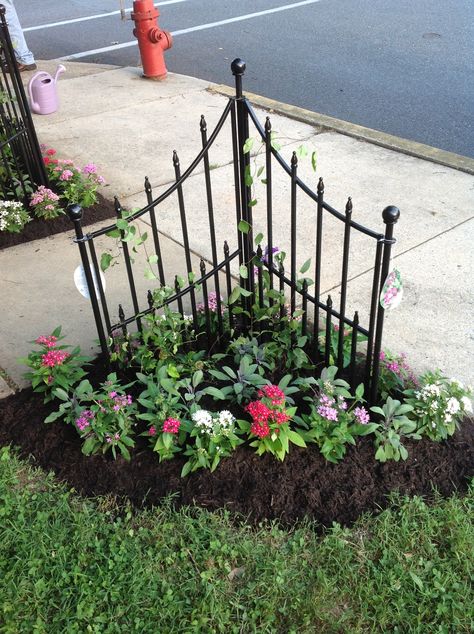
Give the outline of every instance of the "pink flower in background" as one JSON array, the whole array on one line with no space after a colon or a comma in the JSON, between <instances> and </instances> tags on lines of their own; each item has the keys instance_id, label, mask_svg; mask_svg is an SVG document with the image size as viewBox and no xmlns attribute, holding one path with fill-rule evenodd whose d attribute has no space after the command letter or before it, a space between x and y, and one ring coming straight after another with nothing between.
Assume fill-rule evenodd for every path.
<instances>
[{"instance_id":1,"label":"pink flower in background","mask_svg":"<svg viewBox=\"0 0 474 634\"><path fill-rule=\"evenodd\" d=\"M92 163L89 163L83 167L82 172L85 174L96 174L98 169L96 165Z\"/></svg>"},{"instance_id":2,"label":"pink flower in background","mask_svg":"<svg viewBox=\"0 0 474 634\"><path fill-rule=\"evenodd\" d=\"M208 300L207 304L208 308L211 312L217 312L218 308L217 295L215 291L211 291L208 295ZM200 302L197 306L197 310L200 312L205 312L205 304ZM224 313L224 308L223 299L220 295L221 307L221 312Z\"/></svg>"},{"instance_id":3,"label":"pink flower in background","mask_svg":"<svg viewBox=\"0 0 474 634\"><path fill-rule=\"evenodd\" d=\"M47 336L40 335L35 341L36 344L48 346L46 347L50 348L55 347L57 341L57 337L53 335Z\"/></svg>"},{"instance_id":4,"label":"pink flower in background","mask_svg":"<svg viewBox=\"0 0 474 634\"><path fill-rule=\"evenodd\" d=\"M73 173L71 170L67 169L65 169L61 174L59 178L63 181L68 181L73 177Z\"/></svg>"},{"instance_id":5,"label":"pink flower in background","mask_svg":"<svg viewBox=\"0 0 474 634\"><path fill-rule=\"evenodd\" d=\"M151 436L155 436L157 432L156 433L156 428L155 426L151 426L148 431L148 434Z\"/></svg>"}]
</instances>

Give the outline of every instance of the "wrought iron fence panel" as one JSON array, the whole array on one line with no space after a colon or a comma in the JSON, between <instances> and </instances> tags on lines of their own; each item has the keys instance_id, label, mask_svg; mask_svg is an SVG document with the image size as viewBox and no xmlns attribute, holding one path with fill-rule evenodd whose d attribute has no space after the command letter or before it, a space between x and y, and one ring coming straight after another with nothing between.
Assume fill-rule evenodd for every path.
<instances>
[{"instance_id":1,"label":"wrought iron fence panel","mask_svg":"<svg viewBox=\"0 0 474 634\"><path fill-rule=\"evenodd\" d=\"M5 7L0 4L0 191L3 198L28 203L29 197L37 185L48 185L47 176L26 95L17 65L5 15Z\"/></svg>"},{"instance_id":2,"label":"wrought iron fence panel","mask_svg":"<svg viewBox=\"0 0 474 634\"><path fill-rule=\"evenodd\" d=\"M157 306L152 289L148 290L142 302L137 291L133 263L130 253L121 203L114 199L118 222L83 235L81 226L82 210L76 205L67 210L74 225L102 350L105 356L109 357L109 338L116 329L125 334L132 325L140 332L143 328L143 319L160 308L173 305L184 317L184 299L190 303L192 327L198 329L197 288L203 296L203 334L209 351L213 342L210 324L208 283L213 282L217 304L217 337L221 336L228 325L245 335L250 332L253 307L274 306L274 298L265 299L263 270L267 271L270 289L289 296L289 317L301 304L302 312L298 332L310 342L312 357L319 367L333 362L346 372L353 385L359 363L363 357L365 381L371 403L376 400L384 319L384 310L379 301L380 291L389 271L394 226L400 216L397 208L389 206L382 213L385 229L383 233L375 231L353 220L353 202L349 197L343 212L329 205L324 198L324 182L320 177L315 192L298 176L298 157L294 152L289 165L273 146L270 117L262 125L242 90L242 80L246 65L240 60L233 60L232 69L236 84L236 95L230 98L215 128L209 136L204 115L199 122L202 148L188 168L182 171L177 151L173 152L174 183L154 199L150 181L146 177L144 188L147 204L137 212L126 215L126 224L145 217L151 229L156 256L156 278L160 288L171 287L174 291ZM230 120L235 201L235 239L238 248L231 252L226 241L222 260L218 255L215 220L215 196L212 184L209 153L224 124ZM124 257L132 311L132 315L126 315L121 302L118 310L119 321L112 324L94 242L99 237L118 230ZM199 276L193 274L186 199L183 184L202 165L205 188L204 214L200 220L207 219L210 245L210 258L207 264L201 257ZM373 247L373 270L368 305L368 323L360 323L360 309L349 315L347 307L351 243L356 235L362 235ZM250 123L254 126L264 145L265 179L265 216L267 243L265 259L260 245L255 246L252 192L249 180L250 152L244 147L250 135ZM176 198L176 215L180 223L188 283L183 286L176 275L170 281L160 240L160 205L172 196ZM274 190L276 169L282 170L290 182L289 219L290 267L286 271L282 260L274 256L275 239ZM310 289L307 279L297 279L297 248L298 207L302 196L314 206L316 217L313 230L314 244L308 256L314 256L314 290ZM342 256L339 263L340 273L336 287L341 290L337 307L330 294L325 299L321 271L325 263L323 232L329 218L339 223L342 233ZM241 287L238 316L230 305L226 315L224 310L232 291L232 276ZM366 350L360 346L359 335L367 337ZM287 313L282 301L278 311L281 319ZM231 265L238 261L238 273L231 274ZM227 301L221 298L221 287L225 287ZM344 350L347 346L346 336L350 342L350 351ZM351 329L350 335L344 333L346 328ZM222 272L226 280L218 278Z\"/></svg>"}]
</instances>

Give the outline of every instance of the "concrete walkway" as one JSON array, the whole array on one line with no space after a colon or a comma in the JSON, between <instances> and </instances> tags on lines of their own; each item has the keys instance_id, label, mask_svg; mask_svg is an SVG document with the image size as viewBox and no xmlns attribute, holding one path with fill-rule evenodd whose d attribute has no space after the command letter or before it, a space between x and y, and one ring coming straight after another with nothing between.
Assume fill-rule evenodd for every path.
<instances>
[{"instance_id":1,"label":"concrete walkway","mask_svg":"<svg viewBox=\"0 0 474 634\"><path fill-rule=\"evenodd\" d=\"M393 261L404 278L405 295L400 307L386 315L384 345L395 352L405 351L416 371L438 367L465 382L473 382L474 334L474 294L472 288L474 268L474 161L413 143L268 100L255 98L264 108L256 108L262 123L269 113L285 159L289 161L293 150L302 145L317 152L318 164L316 176L310 169L309 160L300 162L300 174L314 190L319 176L324 177L326 201L343 211L348 196L352 196L354 220L383 233L382 208L393 203L402 214L395 228L396 243ZM138 69L70 63L58 84L61 106L56 114L33 117L40 141L57 150L60 157L73 159L78 165L95 162L108 183L102 194L111 199L116 194L125 208L136 209L146 204L142 181L149 176L155 197L174 181L172 150L178 150L182 172L201 149L200 116L204 113L210 133L226 105L225 88L186 76L170 75L163 83L143 80ZM95 349L96 336L90 303L76 291L72 274L80 262L78 249L71 241L72 232L0 251L0 279L3 310L0 319L0 365L11 386L24 384L16 360L30 349L29 341L61 324L70 344L80 344L85 354ZM225 127L210 153L218 244L235 232L229 127ZM209 241L200 218L206 208L205 185L201 167L184 186L192 250L209 259ZM185 271L177 203L167 201L158 215L167 266L172 275ZM355 238L349 274L349 310L360 309L359 300L370 289L372 258ZM337 307L340 270L340 235L328 225L323 275L323 294L331 293ZM314 255L314 206L302 200L298 208L298 265ZM289 184L286 177L275 182L275 243L287 248L289 229ZM124 272L113 268L105 273L112 307L124 300L119 278ZM265 202L254 209L256 229L264 229ZM55 62L44 62L39 68L53 71ZM113 251L113 245L105 241L101 248Z\"/></svg>"}]
</instances>

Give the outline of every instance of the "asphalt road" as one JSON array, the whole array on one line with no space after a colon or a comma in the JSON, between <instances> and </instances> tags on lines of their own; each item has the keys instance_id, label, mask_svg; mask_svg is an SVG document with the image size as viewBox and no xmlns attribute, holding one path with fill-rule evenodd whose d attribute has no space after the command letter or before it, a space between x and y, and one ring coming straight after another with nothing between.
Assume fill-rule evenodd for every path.
<instances>
[{"instance_id":1,"label":"asphalt road","mask_svg":"<svg viewBox=\"0 0 474 634\"><path fill-rule=\"evenodd\" d=\"M244 87L252 92L474 158L474 2L470 0L210 0L164 0L158 3L161 27L174 33L174 48L165 54L168 70L231 85L233 81L229 66L233 58L241 57L248 63ZM83 61L135 66L141 62L132 33L133 23L119 20L119 0L73 0L59 3L55 0L15 0L30 48L38 59L65 57ZM131 8L133 0L123 0L126 8Z\"/></svg>"}]
</instances>

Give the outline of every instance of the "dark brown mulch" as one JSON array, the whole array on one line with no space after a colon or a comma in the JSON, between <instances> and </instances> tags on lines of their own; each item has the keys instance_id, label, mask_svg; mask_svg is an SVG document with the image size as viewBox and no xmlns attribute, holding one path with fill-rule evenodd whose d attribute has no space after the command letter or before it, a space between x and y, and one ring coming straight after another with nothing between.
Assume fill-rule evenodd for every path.
<instances>
[{"instance_id":1,"label":"dark brown mulch","mask_svg":"<svg viewBox=\"0 0 474 634\"><path fill-rule=\"evenodd\" d=\"M87 457L81 453L81 443L74 429L60 422L46 425L42 421L57 405L44 405L41 397L27 389L0 401L0 445L11 443L19 447L23 457L32 456L35 462L45 470L53 470L57 477L84 495L93 496L111 493L129 498L136 506L157 504L164 495L176 493L176 504L195 504L211 509L224 507L242 514L252 522L277 518L287 525L305 515L328 527L335 521L345 525L351 525L360 514L386 506L387 495L390 491L431 496L435 487L444 497L467 488L468 478L474 476L474 423L467 420L449 441L436 444L428 440L408 442L409 457L406 462L382 464L374 460L374 447L367 437L350 450L340 465L329 464L314 446L305 450L293 447L284 463L278 463L270 454L259 457L248 447L240 447L231 458L223 460L214 473L202 470L183 479L179 477L184 459L178 458L161 464L141 438L130 463L102 455Z\"/></svg>"},{"instance_id":2,"label":"dark brown mulch","mask_svg":"<svg viewBox=\"0 0 474 634\"><path fill-rule=\"evenodd\" d=\"M20 233L0 232L0 250L67 231L73 231L73 224L67 215L62 215L52 220L45 220L34 218L28 223ZM110 218L112 223L115 216L114 204L98 193L98 202L94 205L84 210L82 226L90 225L96 222Z\"/></svg>"}]
</instances>

